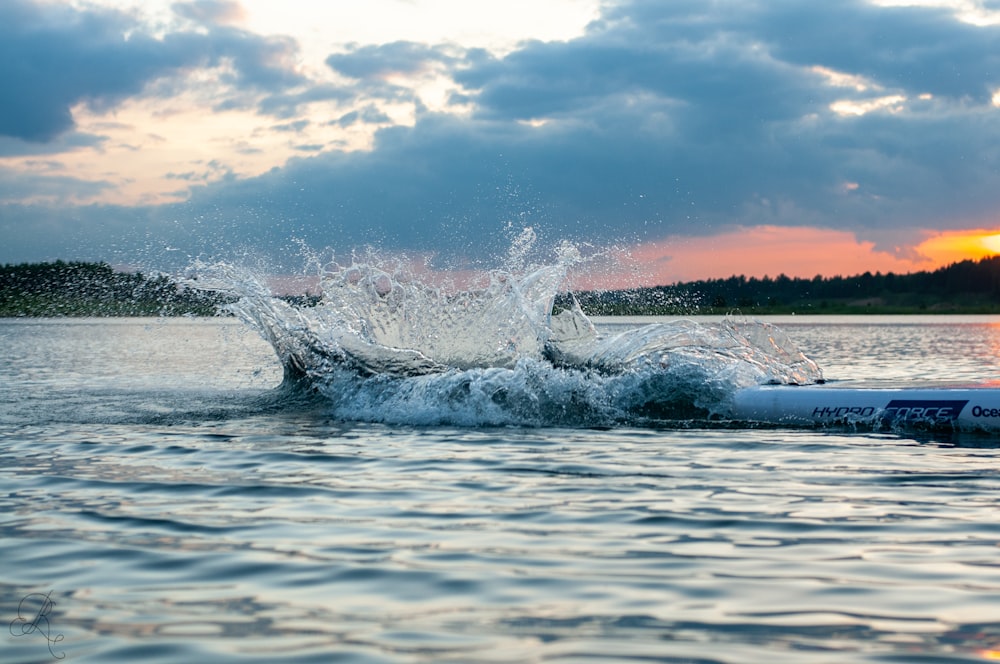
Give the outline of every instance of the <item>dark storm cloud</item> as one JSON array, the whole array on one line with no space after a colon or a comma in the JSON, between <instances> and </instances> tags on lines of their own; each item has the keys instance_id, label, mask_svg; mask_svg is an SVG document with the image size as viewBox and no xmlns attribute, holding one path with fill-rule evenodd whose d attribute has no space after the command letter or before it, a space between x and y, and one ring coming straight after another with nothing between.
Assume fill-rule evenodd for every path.
<instances>
[{"instance_id":1,"label":"dark storm cloud","mask_svg":"<svg viewBox=\"0 0 1000 664\"><path fill-rule=\"evenodd\" d=\"M785 0L638 0L612 5L578 38L563 42L526 42L502 58L449 46L402 43L351 47L326 59L330 69L349 79L346 84L278 91L268 99L268 111L294 122L296 109L311 98L363 98L375 104L327 121L345 126L361 121L384 124L376 102L414 99L415 92L386 79L431 71L449 73L462 89L453 98L472 107L469 115L429 113L417 101L415 125L381 128L371 151L331 152L299 157L260 176L195 187L187 204L138 211L150 232L211 251L244 242L266 251L300 237L315 246L349 247L370 243L419 251L477 255L498 252L520 226L531 225L548 240L629 241L711 233L734 225L775 224L846 229L890 247L920 241L919 230L994 224L1000 204L1000 110L989 101L1000 85L1000 27L972 26L939 9L915 7L878 8L858 1L827 3ZM886 106L861 115L839 114L830 107L837 100ZM180 219L188 230L173 237ZM855 78L831 79L831 72Z\"/></svg>"},{"instance_id":2,"label":"dark storm cloud","mask_svg":"<svg viewBox=\"0 0 1000 664\"><path fill-rule=\"evenodd\" d=\"M328 153L307 159L298 159L258 177L200 189L184 207L184 215L228 213L225 219L217 217L219 237L232 238L248 235L271 248L294 237L316 246L332 246L343 249L368 243L417 251L435 251L445 256L499 256L515 233L531 224L548 243L567 238L583 241L655 239L668 227L692 233L706 233L703 206L721 205L720 197L729 196L712 182L693 179L671 154L663 151L658 137L634 128L645 119L638 115L617 118L618 126L632 125L633 131L626 137L620 132L595 133L589 126L530 129L492 121L465 121L448 115L423 115L414 128L396 127L379 131L375 150L358 153Z\"/></svg>"},{"instance_id":3,"label":"dark storm cloud","mask_svg":"<svg viewBox=\"0 0 1000 664\"><path fill-rule=\"evenodd\" d=\"M940 9L874 7L861 2L814 3L785 0L762 2L743 1L681 2L634 2L613 9L582 38L567 43L531 44L501 60L494 60L458 74L457 80L479 91L478 101L485 112L501 117L521 118L571 112L614 94L642 92L676 100L701 114L748 124L799 117L810 111L821 111L834 95L843 98L845 90L833 90L808 68L818 66L868 78L885 89L985 101L1000 84L1000 27L972 27ZM732 127L729 123L716 125L721 131Z\"/></svg>"},{"instance_id":4,"label":"dark storm cloud","mask_svg":"<svg viewBox=\"0 0 1000 664\"><path fill-rule=\"evenodd\" d=\"M550 238L571 237L596 241L654 239L670 234L704 234L737 224L808 225L847 229L876 240L892 229L938 228L979 223L1000 206L1000 114L987 97L1000 83L1000 29L971 26L936 8L875 8L860 2L679 2L636 2L614 6L580 38L565 42L528 42L503 58L454 59L454 50L404 43L355 48L327 59L333 69L376 87L388 73L418 72L430 64L449 66L475 107L471 118L420 113L415 126L381 129L372 152L322 155L293 162L253 180L199 190L191 204L196 208L237 207L246 213L248 228L273 238L279 223L319 244L378 242L402 247L468 250L485 246L484 236L500 241L508 222L533 224ZM889 94L907 98L900 109L856 116L835 114L830 107L835 100L866 102ZM867 87L833 86L825 70L864 78Z\"/></svg>"},{"instance_id":5,"label":"dark storm cloud","mask_svg":"<svg viewBox=\"0 0 1000 664\"><path fill-rule=\"evenodd\" d=\"M330 55L326 60L326 64L336 71L350 78L361 79L380 78L394 74L411 74L418 73L435 64L453 64L458 62L453 48L444 46L434 46L406 41L398 41L380 45L349 45L347 52Z\"/></svg>"},{"instance_id":6,"label":"dark storm cloud","mask_svg":"<svg viewBox=\"0 0 1000 664\"><path fill-rule=\"evenodd\" d=\"M219 28L206 36L206 48L209 64L214 65L225 59L231 59L234 71L227 80L240 87L269 91L283 90L306 83L307 79L294 70L293 61L298 49L297 42L291 38L281 37L257 37L241 30Z\"/></svg>"},{"instance_id":7,"label":"dark storm cloud","mask_svg":"<svg viewBox=\"0 0 1000 664\"><path fill-rule=\"evenodd\" d=\"M43 155L54 155L88 148L101 149L107 142L107 136L71 131L61 135L57 138L46 143L37 142L27 143L19 139L0 135L0 157Z\"/></svg>"},{"instance_id":8,"label":"dark storm cloud","mask_svg":"<svg viewBox=\"0 0 1000 664\"><path fill-rule=\"evenodd\" d=\"M0 200L17 200L42 198L55 199L62 203L70 202L74 199L82 199L91 198L112 187L111 182L82 180L68 175L56 173L34 173L12 170L0 167ZM58 165L51 162L46 170L58 170Z\"/></svg>"},{"instance_id":9,"label":"dark storm cloud","mask_svg":"<svg viewBox=\"0 0 1000 664\"><path fill-rule=\"evenodd\" d=\"M429 45L406 41L398 41L379 45L348 44L345 51L328 56L325 62L337 74L352 80L341 87L342 90L351 90L358 97L365 97L386 102L399 102L420 103L412 88L390 81L393 76L412 77L431 73L446 74L462 70L488 59L486 51L479 49L466 49L453 45Z\"/></svg>"},{"instance_id":10,"label":"dark storm cloud","mask_svg":"<svg viewBox=\"0 0 1000 664\"><path fill-rule=\"evenodd\" d=\"M228 27L214 27L206 34L195 32L173 32L158 38L150 34L130 14L102 9L78 10L64 5L35 3L28 0L8 0L0 4L0 83L4 92L0 108L0 135L41 142L49 141L74 127L70 109L81 101L99 108L110 108L162 78L200 67L215 67L224 61L233 63L229 82L236 86L278 91L305 81L288 65L296 43L284 38L265 38ZM176 92L176 88L164 85L161 94Z\"/></svg>"},{"instance_id":11,"label":"dark storm cloud","mask_svg":"<svg viewBox=\"0 0 1000 664\"><path fill-rule=\"evenodd\" d=\"M815 64L868 77L885 87L958 99L967 98L978 103L987 102L1000 82L1000 27L979 27L958 21L946 10L933 8L892 8L872 6L858 2L797 4L780 2L767 5L748 27L769 43L775 56L793 64L810 65Z\"/></svg>"},{"instance_id":12,"label":"dark storm cloud","mask_svg":"<svg viewBox=\"0 0 1000 664\"><path fill-rule=\"evenodd\" d=\"M359 94L355 91L341 86L337 86L325 83L316 83L304 88L296 88L271 94L256 103L257 110L261 113L282 118L291 118L296 116L302 107L312 103L330 101L345 102L353 99Z\"/></svg>"}]
</instances>

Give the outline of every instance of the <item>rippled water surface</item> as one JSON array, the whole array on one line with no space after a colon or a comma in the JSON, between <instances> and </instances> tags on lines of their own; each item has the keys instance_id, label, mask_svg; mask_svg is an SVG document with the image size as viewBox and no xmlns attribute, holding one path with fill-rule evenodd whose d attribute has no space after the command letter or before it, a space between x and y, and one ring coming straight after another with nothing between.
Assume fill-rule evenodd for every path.
<instances>
[{"instance_id":1,"label":"rippled water surface","mask_svg":"<svg viewBox=\"0 0 1000 664\"><path fill-rule=\"evenodd\" d=\"M231 320L3 320L0 330L0 615L10 628L0 633L0 662L145 662L244 661L454 662L611 661L714 662L964 662L1000 659L1000 437L984 434L921 434L704 426L499 427L399 424L348 421L331 410L331 396L276 389L283 375L271 348ZM916 381L995 381L1000 363L1000 318L896 318L798 319L776 321L832 379L864 385ZM635 322L602 320L604 329Z\"/></svg>"}]
</instances>

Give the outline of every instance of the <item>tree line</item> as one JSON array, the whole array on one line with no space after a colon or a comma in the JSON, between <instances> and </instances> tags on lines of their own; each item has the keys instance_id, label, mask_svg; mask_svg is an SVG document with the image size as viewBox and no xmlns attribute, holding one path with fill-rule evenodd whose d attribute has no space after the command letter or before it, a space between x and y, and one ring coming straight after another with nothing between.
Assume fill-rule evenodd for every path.
<instances>
[{"instance_id":1,"label":"tree line","mask_svg":"<svg viewBox=\"0 0 1000 664\"><path fill-rule=\"evenodd\" d=\"M219 296L180 285L166 275L146 276L139 272L116 271L105 262L57 262L10 264L0 266L0 317L21 316L49 317L68 316L146 316L169 315L214 315L220 302Z\"/></svg>"},{"instance_id":2,"label":"tree line","mask_svg":"<svg viewBox=\"0 0 1000 664\"><path fill-rule=\"evenodd\" d=\"M870 272L854 276L791 278L783 274L774 278L737 276L626 290L582 292L575 295L585 312L595 315L614 315L728 313L738 312L752 314L785 313L1000 313L1000 255L976 260L964 260L936 270L903 274Z\"/></svg>"},{"instance_id":3,"label":"tree line","mask_svg":"<svg viewBox=\"0 0 1000 664\"><path fill-rule=\"evenodd\" d=\"M830 313L1000 313L1000 255L975 261L967 259L936 270L902 274L870 272L854 276L791 278L782 274L774 278L737 276L625 290L585 291L572 294L586 313L593 315L648 315ZM105 262L56 262L0 265L0 316L105 316L214 315L225 300L224 296L191 288L163 275L147 276L139 272L116 271ZM285 298L299 306L313 306L318 298ZM567 292L557 297L557 308L572 306L572 297Z\"/></svg>"}]
</instances>

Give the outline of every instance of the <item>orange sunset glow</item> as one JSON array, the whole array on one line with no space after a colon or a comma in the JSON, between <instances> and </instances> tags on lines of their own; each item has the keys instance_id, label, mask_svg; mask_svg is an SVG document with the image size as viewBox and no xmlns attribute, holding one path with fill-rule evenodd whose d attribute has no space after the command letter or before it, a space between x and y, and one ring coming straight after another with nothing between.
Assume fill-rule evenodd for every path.
<instances>
[{"instance_id":1,"label":"orange sunset glow","mask_svg":"<svg viewBox=\"0 0 1000 664\"><path fill-rule=\"evenodd\" d=\"M959 261L969 259L976 260L1000 253L1000 233L994 230L948 231L931 237L916 247L917 252L925 255L939 267Z\"/></svg>"},{"instance_id":2,"label":"orange sunset glow","mask_svg":"<svg viewBox=\"0 0 1000 664\"><path fill-rule=\"evenodd\" d=\"M632 261L648 268L637 278L645 285L663 284L719 278L735 275L757 277L785 275L790 277L809 278L816 276L850 276L867 272L891 272L900 274L937 269L962 260L977 260L1000 253L1000 231L985 229L936 232L916 242L912 250L898 254L878 248L874 242L858 240L853 233L829 229L756 226L707 237L692 238L677 236L636 246L629 253ZM625 276L608 279L615 282L614 287L630 286Z\"/></svg>"}]
</instances>

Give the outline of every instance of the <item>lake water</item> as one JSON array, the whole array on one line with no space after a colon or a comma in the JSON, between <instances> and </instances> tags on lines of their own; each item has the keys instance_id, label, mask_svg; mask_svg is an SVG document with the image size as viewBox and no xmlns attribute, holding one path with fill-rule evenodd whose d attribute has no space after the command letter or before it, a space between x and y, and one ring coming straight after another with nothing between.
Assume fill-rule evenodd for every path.
<instances>
[{"instance_id":1,"label":"lake water","mask_svg":"<svg viewBox=\"0 0 1000 664\"><path fill-rule=\"evenodd\" d=\"M0 662L150 662L587 662L638 661L711 663L978 662L1000 658L1000 435L731 427L707 422L596 422L494 426L476 410L430 422L395 398L353 412L333 394L277 389L283 373L270 346L233 319L7 320L0 321L0 595ZM821 367L826 378L861 385L937 381L983 383L1000 377L1000 317L825 318L773 319ZM601 320L606 328L641 322Z\"/></svg>"}]
</instances>

